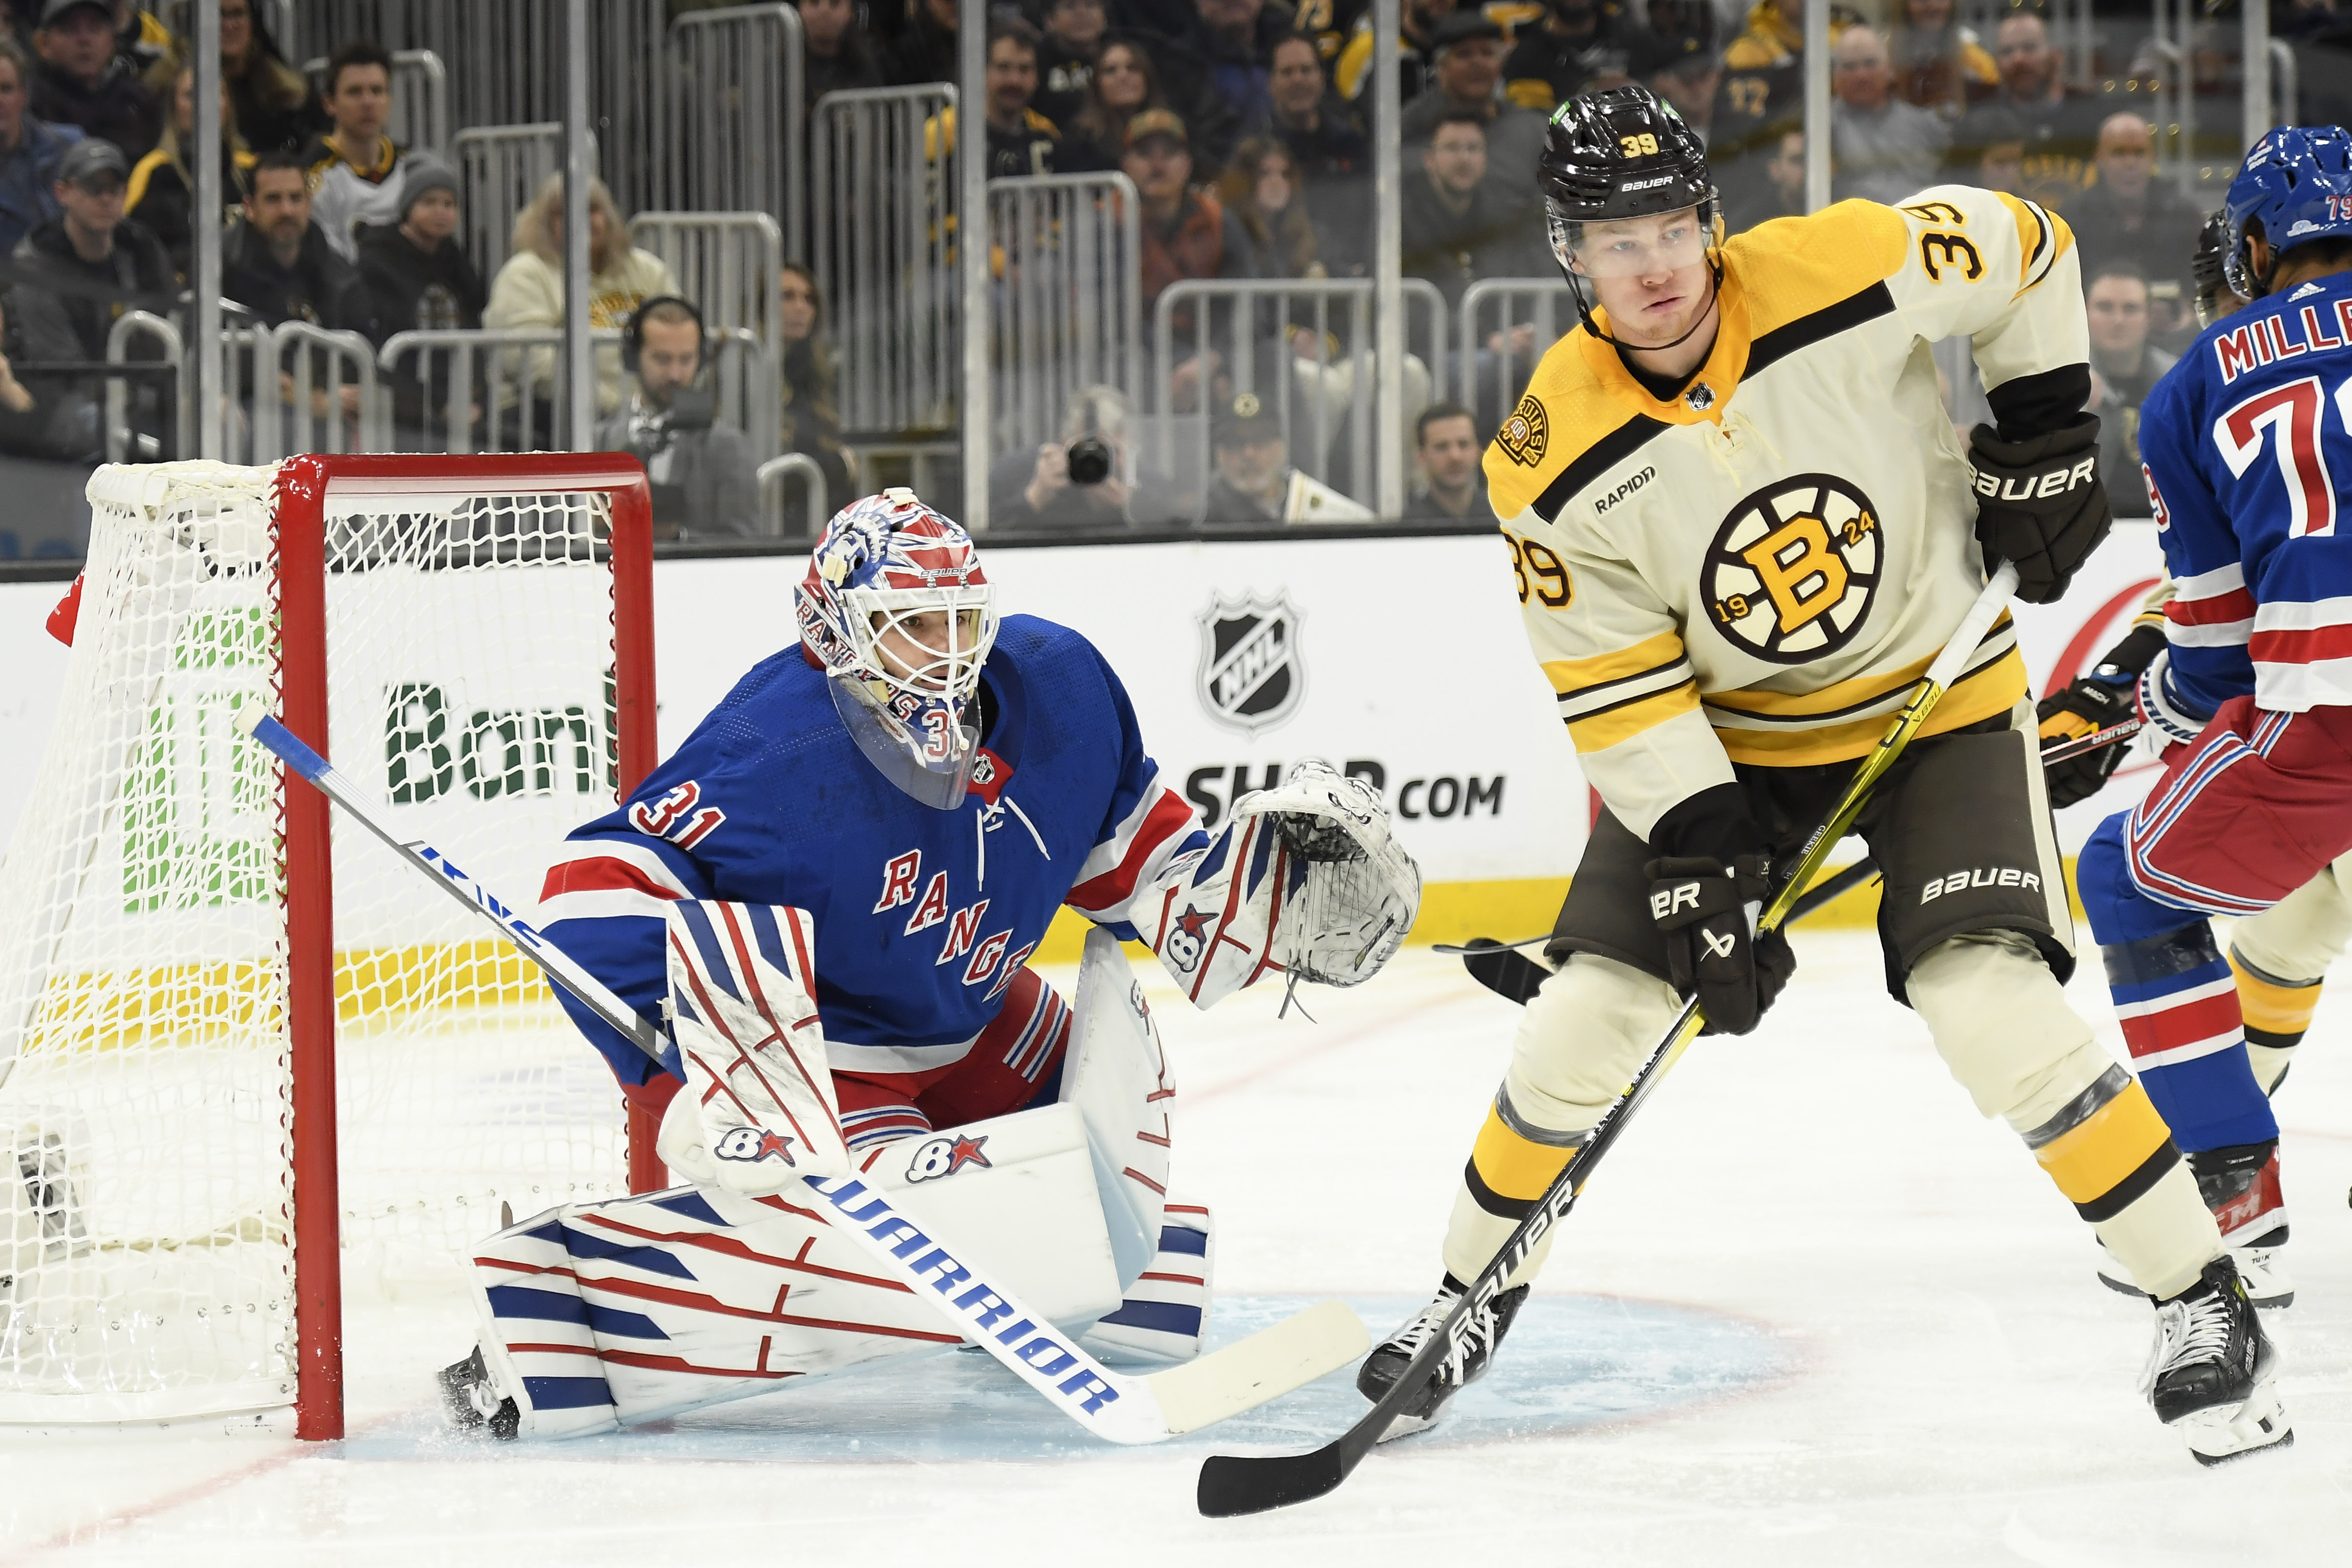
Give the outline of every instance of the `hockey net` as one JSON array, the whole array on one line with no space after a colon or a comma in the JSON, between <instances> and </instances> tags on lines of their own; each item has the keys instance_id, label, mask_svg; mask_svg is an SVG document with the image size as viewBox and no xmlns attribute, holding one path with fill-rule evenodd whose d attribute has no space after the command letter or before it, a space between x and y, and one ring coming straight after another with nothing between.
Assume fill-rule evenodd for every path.
<instances>
[{"instance_id":1,"label":"hockey net","mask_svg":"<svg viewBox=\"0 0 2352 1568\"><path fill-rule=\"evenodd\" d=\"M387 805L406 836L444 848L484 885L528 906L563 834L612 805L653 759L649 567L643 473L605 458L296 458L262 469L203 463L103 468L91 479L92 532L58 719L0 874L0 1422L150 1420L297 1404L303 1436L339 1436L341 1283L447 1275L500 1217L628 1191L625 1103L533 970L462 909L285 772L246 731L258 711L273 711ZM318 868L331 858L331 922ZM658 1173L641 1142L640 1184Z\"/></svg>"}]
</instances>

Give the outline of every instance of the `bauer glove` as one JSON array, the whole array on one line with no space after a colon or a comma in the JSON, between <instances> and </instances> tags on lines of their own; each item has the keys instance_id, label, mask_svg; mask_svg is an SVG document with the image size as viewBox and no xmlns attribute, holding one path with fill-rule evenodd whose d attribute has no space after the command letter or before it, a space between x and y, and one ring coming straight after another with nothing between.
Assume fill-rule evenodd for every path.
<instances>
[{"instance_id":1,"label":"bauer glove","mask_svg":"<svg viewBox=\"0 0 2352 1568\"><path fill-rule=\"evenodd\" d=\"M1643 868L1651 882L1650 911L1664 940L1671 984L1685 997L1696 992L1706 1021L1703 1033L1744 1035L1752 1031L1785 984L1796 965L1792 950L1777 929L1759 935L1755 923L1763 900L1769 896L1769 858L1759 853L1738 856L1728 864L1706 857L1653 858Z\"/></svg>"},{"instance_id":2,"label":"bauer glove","mask_svg":"<svg viewBox=\"0 0 2352 1568\"><path fill-rule=\"evenodd\" d=\"M1990 425L1976 425L1969 438L1972 483L1978 504L1976 536L1982 547L1988 574L2005 560L2018 566L2017 599L2038 604L2058 600L2077 569L2107 534L2113 513L2097 468L2098 418L2086 413L2074 424L2022 441L2003 441Z\"/></svg>"},{"instance_id":3,"label":"bauer glove","mask_svg":"<svg viewBox=\"0 0 2352 1568\"><path fill-rule=\"evenodd\" d=\"M2092 733L2137 717L2135 687L2141 673L2166 645L2162 628L2144 625L2134 629L2102 658L2094 670L2037 704L2040 741L2045 747ZM2099 792L2129 750L2128 737L2049 764L2044 772L2050 806L2054 810L2071 805Z\"/></svg>"}]
</instances>

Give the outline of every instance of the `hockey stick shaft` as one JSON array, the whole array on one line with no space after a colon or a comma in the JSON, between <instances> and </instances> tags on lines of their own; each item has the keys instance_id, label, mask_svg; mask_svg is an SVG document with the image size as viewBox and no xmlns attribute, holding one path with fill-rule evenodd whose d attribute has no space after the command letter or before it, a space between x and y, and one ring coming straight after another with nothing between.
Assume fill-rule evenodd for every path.
<instances>
[{"instance_id":1,"label":"hockey stick shaft","mask_svg":"<svg viewBox=\"0 0 2352 1568\"><path fill-rule=\"evenodd\" d=\"M1473 1312L1486 1310L1545 1237L1571 1210L1591 1173L1702 1029L1705 1016L1695 994L1587 1139L1465 1291L1440 1326L1377 1402L1339 1439L1309 1455L1247 1458L1216 1455L1203 1461L1195 1498L1201 1513L1215 1518L1258 1512L1323 1495L1341 1485L1405 1406L1417 1400L1470 1330ZM1985 637L2016 588L2016 568L2005 563L1993 575L1853 777L1835 806L1806 843L1794 868L1759 919L1759 931L1774 929L1786 921L1801 890L1864 808L1874 789L1915 736Z\"/></svg>"},{"instance_id":2,"label":"hockey stick shaft","mask_svg":"<svg viewBox=\"0 0 2352 1568\"><path fill-rule=\"evenodd\" d=\"M1103 1367L992 1274L898 1208L888 1194L853 1177L803 1179L807 1190L837 1214L830 1227L847 1236L895 1281L934 1306L947 1321L1059 1408L1099 1436L1122 1444L1154 1443L1259 1405L1351 1362L1370 1342L1360 1321L1342 1304L1329 1300L1218 1352L1150 1377L1126 1376ZM264 714L253 728L254 738L380 839L506 937L554 984L660 1063L658 1028L431 846L404 840L364 792L274 718Z\"/></svg>"}]
</instances>

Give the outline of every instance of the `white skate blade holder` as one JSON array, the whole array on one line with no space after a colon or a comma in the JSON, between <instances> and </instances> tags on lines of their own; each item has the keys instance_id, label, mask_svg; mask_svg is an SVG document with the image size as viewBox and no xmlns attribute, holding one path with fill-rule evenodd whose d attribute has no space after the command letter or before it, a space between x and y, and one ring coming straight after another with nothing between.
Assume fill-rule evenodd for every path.
<instances>
[{"instance_id":1,"label":"white skate blade holder","mask_svg":"<svg viewBox=\"0 0 2352 1568\"><path fill-rule=\"evenodd\" d=\"M2220 1406L2189 1415L2171 1425L2181 1433L2199 1465L2207 1467L2222 1464L2268 1449L2293 1447L2294 1435L2281 1403L2273 1378L2265 1377L2256 1384L2249 1397L2236 1407Z\"/></svg>"},{"instance_id":2,"label":"white skate blade holder","mask_svg":"<svg viewBox=\"0 0 2352 1568\"><path fill-rule=\"evenodd\" d=\"M1370 1336L1360 1320L1342 1301L1326 1300L1233 1346L1147 1378L1112 1373L1024 1306L1014 1293L994 1285L898 1211L889 1198L855 1177L811 1178L803 1185L841 1216L835 1226L887 1271L1067 1415L1108 1440L1127 1444L1154 1443L1245 1411L1348 1364L1370 1349ZM567 953L517 917L491 890L465 874L432 846L404 840L377 805L320 754L265 711L252 726L255 738L431 882L477 913L565 991L658 1061L661 1032Z\"/></svg>"}]
</instances>

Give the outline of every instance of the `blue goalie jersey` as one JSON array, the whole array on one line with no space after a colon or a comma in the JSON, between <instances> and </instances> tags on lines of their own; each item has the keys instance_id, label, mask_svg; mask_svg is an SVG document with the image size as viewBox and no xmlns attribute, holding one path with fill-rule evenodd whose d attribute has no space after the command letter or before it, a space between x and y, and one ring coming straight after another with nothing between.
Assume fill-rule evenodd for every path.
<instances>
[{"instance_id":1,"label":"blue goalie jersey","mask_svg":"<svg viewBox=\"0 0 2352 1568\"><path fill-rule=\"evenodd\" d=\"M1128 694L1099 653L1076 632L1032 616L1005 617L982 673L993 713L965 801L954 811L938 811L905 796L866 761L835 710L824 675L795 645L757 665L621 808L574 831L541 892L540 928L635 1007L656 1017L667 993L665 907L671 900L699 898L799 907L814 917L815 993L833 1068L871 1073L915 1073L956 1063L1001 1009L1008 987L1065 903L1129 940L1129 905L1172 858L1207 843L1192 809L1146 754ZM643 1053L565 996L564 1006L625 1084L643 1084L657 1070ZM673 1047L664 1065L682 1077Z\"/></svg>"},{"instance_id":2,"label":"blue goalie jersey","mask_svg":"<svg viewBox=\"0 0 2352 1568\"><path fill-rule=\"evenodd\" d=\"M2224 700L2248 694L2273 712L2352 703L2352 517L2345 516L2352 491L2352 275L2337 274L2287 288L2208 328L2150 394L2142 411L2139 435L2147 487L2177 596L2166 606L2170 689L2188 707L2209 717Z\"/></svg>"}]
</instances>

